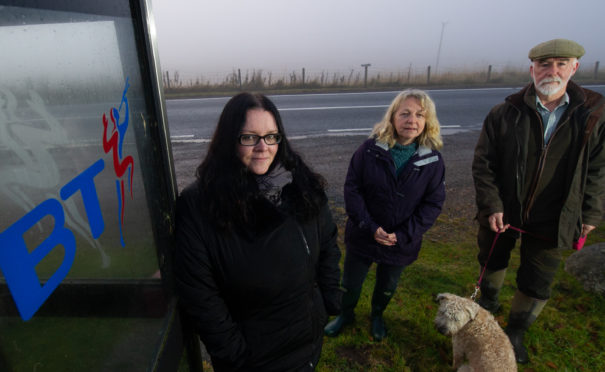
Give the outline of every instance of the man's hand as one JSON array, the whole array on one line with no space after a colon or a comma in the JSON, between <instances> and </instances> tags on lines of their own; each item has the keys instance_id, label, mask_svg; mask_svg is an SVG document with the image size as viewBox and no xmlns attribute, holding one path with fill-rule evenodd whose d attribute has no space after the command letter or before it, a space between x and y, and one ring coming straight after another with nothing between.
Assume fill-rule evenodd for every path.
<instances>
[{"instance_id":1,"label":"man's hand","mask_svg":"<svg viewBox=\"0 0 605 372\"><path fill-rule=\"evenodd\" d=\"M578 250L578 251L582 249L585 243L587 235L593 230L595 229L595 226L582 224L582 229L581 234L577 241L576 240L573 244L573 249Z\"/></svg>"},{"instance_id":2,"label":"man's hand","mask_svg":"<svg viewBox=\"0 0 605 372\"><path fill-rule=\"evenodd\" d=\"M503 232L507 230L510 225L511 224L508 224L504 225L503 220L503 213L501 212L497 212L492 214L488 217L489 226L490 224L490 229L495 232Z\"/></svg>"},{"instance_id":3,"label":"man's hand","mask_svg":"<svg viewBox=\"0 0 605 372\"><path fill-rule=\"evenodd\" d=\"M396 244L397 240L395 233L388 234L381 228L383 227L379 227L374 234L374 239L380 244L388 246L392 246Z\"/></svg>"},{"instance_id":4,"label":"man's hand","mask_svg":"<svg viewBox=\"0 0 605 372\"><path fill-rule=\"evenodd\" d=\"M584 237L588 235L591 231L595 229L595 226L591 225L583 224L582 225L581 237Z\"/></svg>"}]
</instances>

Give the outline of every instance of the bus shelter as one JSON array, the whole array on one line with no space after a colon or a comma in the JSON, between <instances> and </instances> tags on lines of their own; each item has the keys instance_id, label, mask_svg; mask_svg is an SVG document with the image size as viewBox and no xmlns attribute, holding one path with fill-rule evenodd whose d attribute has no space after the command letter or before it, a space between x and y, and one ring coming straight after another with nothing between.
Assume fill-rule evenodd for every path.
<instances>
[{"instance_id":1,"label":"bus shelter","mask_svg":"<svg viewBox=\"0 0 605 372\"><path fill-rule=\"evenodd\" d=\"M176 189L150 0L59 1L53 0L0 0L0 371L175 371L187 367L183 351L188 345L190 370L200 370L199 341L182 326L172 288L171 257Z\"/></svg>"}]
</instances>

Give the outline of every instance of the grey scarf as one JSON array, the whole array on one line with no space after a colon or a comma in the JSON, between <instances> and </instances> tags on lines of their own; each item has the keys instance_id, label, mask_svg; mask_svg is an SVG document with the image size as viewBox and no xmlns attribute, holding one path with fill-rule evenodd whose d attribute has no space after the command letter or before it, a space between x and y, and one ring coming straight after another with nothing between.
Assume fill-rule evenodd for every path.
<instances>
[{"instance_id":1,"label":"grey scarf","mask_svg":"<svg viewBox=\"0 0 605 372\"><path fill-rule=\"evenodd\" d=\"M292 173L279 165L270 172L264 175L256 176L256 180L259 188L260 193L272 203L277 206L279 206L281 202L281 189L292 181Z\"/></svg>"}]
</instances>

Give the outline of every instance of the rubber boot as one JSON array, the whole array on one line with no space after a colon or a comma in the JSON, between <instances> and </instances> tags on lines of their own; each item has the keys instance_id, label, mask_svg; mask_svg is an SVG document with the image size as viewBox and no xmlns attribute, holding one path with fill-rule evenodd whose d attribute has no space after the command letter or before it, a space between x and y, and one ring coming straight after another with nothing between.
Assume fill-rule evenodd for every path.
<instances>
[{"instance_id":1,"label":"rubber boot","mask_svg":"<svg viewBox=\"0 0 605 372\"><path fill-rule=\"evenodd\" d=\"M477 303L483 308L492 313L496 313L500 310L501 306L498 299L501 288L505 279L506 269L495 271L486 270L480 284L481 295Z\"/></svg>"},{"instance_id":2,"label":"rubber boot","mask_svg":"<svg viewBox=\"0 0 605 372\"><path fill-rule=\"evenodd\" d=\"M526 332L530 326L536 319L546 304L547 300L541 300L530 297L517 290L512 301L508 324L505 331L509 338L513 347L515 353L516 361L521 364L525 364L529 362L529 358L527 350L524 344L524 337Z\"/></svg>"},{"instance_id":3,"label":"rubber boot","mask_svg":"<svg viewBox=\"0 0 605 372\"><path fill-rule=\"evenodd\" d=\"M328 323L324 328L324 333L326 336L333 337L337 336L343 328L345 326L354 322L355 319L354 310L360 297L361 289L355 290L347 290L346 287L342 297L341 314Z\"/></svg>"},{"instance_id":4,"label":"rubber boot","mask_svg":"<svg viewBox=\"0 0 605 372\"><path fill-rule=\"evenodd\" d=\"M394 293L389 291L377 291L375 288L372 298L371 323L371 333L374 340L378 342L382 341L387 335L387 329L385 325L383 317L383 313L391 299Z\"/></svg>"}]
</instances>

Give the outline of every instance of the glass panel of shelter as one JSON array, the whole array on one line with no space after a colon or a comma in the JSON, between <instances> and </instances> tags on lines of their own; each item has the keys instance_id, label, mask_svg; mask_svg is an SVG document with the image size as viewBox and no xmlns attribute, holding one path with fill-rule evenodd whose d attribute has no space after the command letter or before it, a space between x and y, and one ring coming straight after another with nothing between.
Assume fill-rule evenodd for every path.
<instances>
[{"instance_id":1,"label":"glass panel of shelter","mask_svg":"<svg viewBox=\"0 0 605 372\"><path fill-rule=\"evenodd\" d=\"M127 1L114 0L93 4L77 4L75 9L59 9L50 1L30 2L41 6L4 5L0 17L0 134L0 371L48 370L127 371L147 370L156 352L171 300L163 287L158 262L155 219L148 202L158 198L157 189L149 186L165 177L163 170L151 164L146 149L155 147L149 134L150 122L157 122L156 112L150 105L148 78L143 73L146 69L131 4Z\"/></svg>"}]
</instances>

